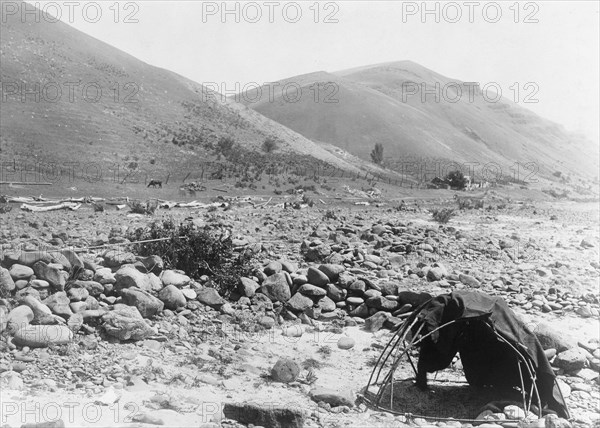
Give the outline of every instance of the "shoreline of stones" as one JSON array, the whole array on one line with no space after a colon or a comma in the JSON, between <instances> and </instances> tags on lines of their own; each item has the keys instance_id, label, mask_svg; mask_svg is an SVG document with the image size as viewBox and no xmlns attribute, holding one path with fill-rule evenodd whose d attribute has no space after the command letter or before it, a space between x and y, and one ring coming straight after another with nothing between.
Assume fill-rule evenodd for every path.
<instances>
[{"instance_id":1,"label":"shoreline of stones","mask_svg":"<svg viewBox=\"0 0 600 428\"><path fill-rule=\"evenodd\" d=\"M258 322L266 330L286 321L312 325L317 321L339 322L346 326L361 325L366 331L375 332L383 328L394 330L427 295L412 290L416 283L441 292L462 288L479 289L506 297L508 302L530 312L574 313L579 316L598 318L600 305L596 296L580 296L560 295L556 287L536 290L522 285L529 275L548 276L561 272L562 266L542 267L521 264L516 276L501 275L490 281L472 274L449 270L440 262L410 264L408 258L410 252L428 256L440 246L439 235L453 234L452 228L411 231L406 226L374 225L366 232L350 226L342 226L332 230L316 229L311 238L301 242L300 253L308 265L302 268L286 260L268 262L250 278L240 278L239 287L232 295L232 303L222 298L215 289L205 286L208 277L195 282L183 272L165 268L159 256L139 257L132 253L112 250L83 258L71 250L44 252L25 251L5 254L0 266L0 289L12 299L0 299L0 333L4 333L9 347L37 348L71 343L75 334L91 334L100 329L105 334L122 341L138 341L159 335L159 331L144 321L167 311L181 315L209 306L226 316L233 316L236 310L247 310L260 315ZM570 383L561 382L565 391L589 391L590 382L597 381L600 368L600 342L574 343L542 323L535 331L558 375L565 376ZM350 349L354 344L351 338L341 349ZM70 280L70 272L78 272L77 280ZM486 415L497 421L500 416ZM367 245L354 245L357 240Z\"/></svg>"}]
</instances>

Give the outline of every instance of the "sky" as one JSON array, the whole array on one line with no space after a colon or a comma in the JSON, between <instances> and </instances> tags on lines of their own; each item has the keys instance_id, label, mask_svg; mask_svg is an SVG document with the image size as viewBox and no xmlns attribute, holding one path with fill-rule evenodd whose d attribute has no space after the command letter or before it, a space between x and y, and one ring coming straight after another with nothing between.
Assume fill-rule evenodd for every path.
<instances>
[{"instance_id":1,"label":"sky","mask_svg":"<svg viewBox=\"0 0 600 428\"><path fill-rule=\"evenodd\" d=\"M116 1L102 2L73 1L71 7L65 2L28 1L78 29L153 65L168 69L200 83L215 83L228 92L255 82L260 84L315 71L332 72L365 65L409 59L447 77L500 88L502 95L543 116L564 125L568 130L584 133L595 142L599 141L600 94L599 43L599 1L499 1L416 2L408 1L258 1L254 2L190 1Z\"/></svg>"}]
</instances>

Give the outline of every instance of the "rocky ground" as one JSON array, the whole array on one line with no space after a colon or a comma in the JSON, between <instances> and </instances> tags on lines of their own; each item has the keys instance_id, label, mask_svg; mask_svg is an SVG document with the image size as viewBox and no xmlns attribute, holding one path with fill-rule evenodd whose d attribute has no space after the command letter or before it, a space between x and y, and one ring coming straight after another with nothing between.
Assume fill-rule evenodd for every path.
<instances>
[{"instance_id":1,"label":"rocky ground","mask_svg":"<svg viewBox=\"0 0 600 428\"><path fill-rule=\"evenodd\" d=\"M293 209L273 200L266 204L229 201L227 208L158 210L153 218L110 209L96 213L87 205L77 211L36 213L13 210L2 215L2 253L0 317L2 334L0 363L2 425L16 427L29 423L45 423L49 426L153 426L202 427L223 426L308 427L461 426L460 422L413 419L371 409L361 398L377 356L410 309L413 292L443 293L459 289L476 289L503 298L539 337L557 374L576 426L592 426L600 421L599 246L598 206L593 204L509 204L500 209L462 211L445 226L432 221L425 203L419 211L398 210L393 206L321 205ZM127 232L163 216L232 234L237 249L254 251L260 264L252 276L241 278L237 292L227 301L209 287L210 277L194 278L164 266L160 257L141 257L128 251ZM450 404L439 403L438 417L456 416ZM566 426L562 420L533 421L529 426ZM497 427L505 416L497 413L481 427ZM462 379L459 361L447 373L452 380ZM510 416L520 411L509 405L503 412ZM81 271L75 282L70 272ZM417 413L401 407L400 412Z\"/></svg>"}]
</instances>

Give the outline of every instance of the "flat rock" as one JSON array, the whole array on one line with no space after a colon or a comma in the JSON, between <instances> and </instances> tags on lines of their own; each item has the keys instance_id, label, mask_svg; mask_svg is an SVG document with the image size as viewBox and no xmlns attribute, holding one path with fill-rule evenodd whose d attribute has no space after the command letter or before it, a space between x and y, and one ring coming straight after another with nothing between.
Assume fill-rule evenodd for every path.
<instances>
[{"instance_id":1,"label":"flat rock","mask_svg":"<svg viewBox=\"0 0 600 428\"><path fill-rule=\"evenodd\" d=\"M316 402L324 402L328 404L332 407L344 406L353 407L355 399L353 395L350 391L344 390L338 390L327 388L317 387L310 391L310 398Z\"/></svg>"},{"instance_id":2,"label":"flat rock","mask_svg":"<svg viewBox=\"0 0 600 428\"><path fill-rule=\"evenodd\" d=\"M67 326L61 325L30 325L17 331L14 336L13 342L19 346L28 346L32 348L45 347L53 345L62 345L71 342L73 338L73 333Z\"/></svg>"},{"instance_id":3,"label":"flat rock","mask_svg":"<svg viewBox=\"0 0 600 428\"><path fill-rule=\"evenodd\" d=\"M577 348L577 341L569 336L570 335L563 334L555 329L549 323L542 322L537 325L534 331L534 333L544 349L548 349L555 348L559 353L570 349Z\"/></svg>"},{"instance_id":4,"label":"flat rock","mask_svg":"<svg viewBox=\"0 0 600 428\"><path fill-rule=\"evenodd\" d=\"M299 406L285 407L287 406L275 406L271 404L237 403L225 403L223 407L223 413L226 418L234 420L245 425L261 426L267 428L303 428L305 423L306 416Z\"/></svg>"},{"instance_id":5,"label":"flat rock","mask_svg":"<svg viewBox=\"0 0 600 428\"><path fill-rule=\"evenodd\" d=\"M202 303L213 308L218 309L226 302L219 294L214 288L206 287L197 291L197 299Z\"/></svg>"},{"instance_id":6,"label":"flat rock","mask_svg":"<svg viewBox=\"0 0 600 428\"><path fill-rule=\"evenodd\" d=\"M191 279L187 275L177 272L173 270L164 270L161 275L160 278L164 286L174 285L179 288L183 287L189 283Z\"/></svg>"}]
</instances>

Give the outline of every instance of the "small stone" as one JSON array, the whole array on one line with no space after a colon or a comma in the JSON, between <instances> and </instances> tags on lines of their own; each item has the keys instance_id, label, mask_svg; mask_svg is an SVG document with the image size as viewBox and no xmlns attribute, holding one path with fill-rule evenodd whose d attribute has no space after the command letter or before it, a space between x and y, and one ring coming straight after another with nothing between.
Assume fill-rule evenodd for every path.
<instances>
[{"instance_id":1,"label":"small stone","mask_svg":"<svg viewBox=\"0 0 600 428\"><path fill-rule=\"evenodd\" d=\"M273 380L279 382L288 383L292 382L296 380L300 372L300 367L297 362L291 359L287 358L281 358L275 364L271 371L271 376Z\"/></svg>"},{"instance_id":2,"label":"small stone","mask_svg":"<svg viewBox=\"0 0 600 428\"><path fill-rule=\"evenodd\" d=\"M345 337L343 336L338 340L337 345L339 349L347 350L352 349L355 345L355 340L349 337Z\"/></svg>"}]
</instances>

